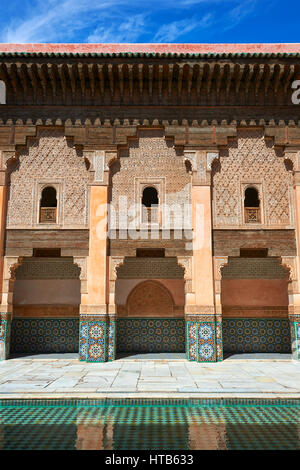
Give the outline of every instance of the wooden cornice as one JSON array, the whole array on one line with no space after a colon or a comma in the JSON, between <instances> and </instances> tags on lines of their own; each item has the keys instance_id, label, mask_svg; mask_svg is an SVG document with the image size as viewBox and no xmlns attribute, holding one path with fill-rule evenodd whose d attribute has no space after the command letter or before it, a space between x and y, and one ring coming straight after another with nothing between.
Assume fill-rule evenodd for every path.
<instances>
[{"instance_id":1,"label":"wooden cornice","mask_svg":"<svg viewBox=\"0 0 300 470\"><path fill-rule=\"evenodd\" d=\"M80 57L79 59L56 58L13 58L1 57L0 62L0 77L7 85L7 104L40 105L166 105L185 105L196 106L236 104L247 105L291 105L292 82L300 77L300 66L294 58L268 59L203 60L191 59L187 60L137 59L96 59Z\"/></svg>"}]
</instances>

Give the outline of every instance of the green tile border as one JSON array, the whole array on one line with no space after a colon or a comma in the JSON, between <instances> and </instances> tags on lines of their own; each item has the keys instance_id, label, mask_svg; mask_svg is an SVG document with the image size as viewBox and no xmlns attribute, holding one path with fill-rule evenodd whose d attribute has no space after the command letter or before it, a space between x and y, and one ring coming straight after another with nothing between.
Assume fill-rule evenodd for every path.
<instances>
[{"instance_id":1,"label":"green tile border","mask_svg":"<svg viewBox=\"0 0 300 470\"><path fill-rule=\"evenodd\" d=\"M0 408L15 407L103 407L109 407L113 406L118 407L129 406L154 407L164 407L168 406L181 407L208 406L280 406L284 407L289 406L300 406L300 399L288 399L276 398L272 399L256 398L214 398L162 399L127 398L121 399L110 398L98 399L28 399L0 399Z\"/></svg>"}]
</instances>

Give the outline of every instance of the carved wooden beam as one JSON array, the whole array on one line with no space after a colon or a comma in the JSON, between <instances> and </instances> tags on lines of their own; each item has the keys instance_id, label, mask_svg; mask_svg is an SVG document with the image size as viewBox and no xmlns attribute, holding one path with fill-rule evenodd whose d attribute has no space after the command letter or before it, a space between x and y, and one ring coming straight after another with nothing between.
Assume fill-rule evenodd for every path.
<instances>
[{"instance_id":1,"label":"carved wooden beam","mask_svg":"<svg viewBox=\"0 0 300 470\"><path fill-rule=\"evenodd\" d=\"M204 68L205 67L201 64L199 64L198 67L198 72L196 80L196 90L197 100L199 103L200 99L201 89L203 76Z\"/></svg>"},{"instance_id":2,"label":"carved wooden beam","mask_svg":"<svg viewBox=\"0 0 300 470\"><path fill-rule=\"evenodd\" d=\"M22 83L24 98L24 103L28 103L30 101L29 90L29 80L27 76L27 66L24 64L19 65L19 63L17 66L18 74L20 78L20 82Z\"/></svg>"},{"instance_id":3,"label":"carved wooden beam","mask_svg":"<svg viewBox=\"0 0 300 470\"><path fill-rule=\"evenodd\" d=\"M172 95L173 79L173 74L174 68L173 64L169 64L168 69L168 86L167 91L168 89L168 100L170 103L172 99Z\"/></svg>"},{"instance_id":4,"label":"carved wooden beam","mask_svg":"<svg viewBox=\"0 0 300 470\"><path fill-rule=\"evenodd\" d=\"M236 69L235 88L235 95L237 100L239 100L239 96L240 88L242 81L242 79L245 73L245 69L246 67L243 63L242 65L238 65Z\"/></svg>"},{"instance_id":5,"label":"carved wooden beam","mask_svg":"<svg viewBox=\"0 0 300 470\"><path fill-rule=\"evenodd\" d=\"M132 101L133 97L133 66L134 65L130 64L128 66L129 87L129 91L130 101Z\"/></svg>"},{"instance_id":6,"label":"carved wooden beam","mask_svg":"<svg viewBox=\"0 0 300 470\"><path fill-rule=\"evenodd\" d=\"M193 81L194 67L193 68L190 64L188 67L187 82L187 97L190 102L191 94L191 90Z\"/></svg>"},{"instance_id":7,"label":"carved wooden beam","mask_svg":"<svg viewBox=\"0 0 300 470\"><path fill-rule=\"evenodd\" d=\"M148 83L149 97L149 101L152 102L153 98L153 66L151 63L148 67Z\"/></svg>"},{"instance_id":8,"label":"carved wooden beam","mask_svg":"<svg viewBox=\"0 0 300 470\"><path fill-rule=\"evenodd\" d=\"M256 104L258 101L258 96L261 83L262 79L263 76L265 71L265 67L263 65L259 65L258 67L257 65L256 73L254 79L254 84L255 100Z\"/></svg>"},{"instance_id":9,"label":"carved wooden beam","mask_svg":"<svg viewBox=\"0 0 300 470\"><path fill-rule=\"evenodd\" d=\"M57 90L56 70L56 66L54 65L48 64L48 68L47 69L49 76L51 84L52 90L52 98L54 104L56 102Z\"/></svg>"},{"instance_id":10,"label":"carved wooden beam","mask_svg":"<svg viewBox=\"0 0 300 470\"><path fill-rule=\"evenodd\" d=\"M274 74L274 70L275 64L266 67L266 69L264 79L264 99L266 102L267 95L268 97L268 92L270 87L271 81L271 76L272 78Z\"/></svg>"},{"instance_id":11,"label":"carved wooden beam","mask_svg":"<svg viewBox=\"0 0 300 470\"><path fill-rule=\"evenodd\" d=\"M255 70L255 66L253 64L249 64L251 65L248 65L246 70L245 85L245 99L246 103L248 101L248 97L250 86Z\"/></svg>"},{"instance_id":12,"label":"carved wooden beam","mask_svg":"<svg viewBox=\"0 0 300 470\"><path fill-rule=\"evenodd\" d=\"M83 103L86 96L86 80L88 76L87 65L87 64L78 63L77 68L79 76L81 88L81 92L83 100Z\"/></svg>"},{"instance_id":13,"label":"carved wooden beam","mask_svg":"<svg viewBox=\"0 0 300 470\"><path fill-rule=\"evenodd\" d=\"M143 64L139 64L138 67L138 72L139 90L140 97L142 100L143 95L143 91L144 77L144 68Z\"/></svg>"},{"instance_id":14,"label":"carved wooden beam","mask_svg":"<svg viewBox=\"0 0 300 470\"><path fill-rule=\"evenodd\" d=\"M94 65L92 64L88 64L87 68L88 68L89 85L90 87L92 100L93 99L95 98L95 80L94 69Z\"/></svg>"},{"instance_id":15,"label":"carved wooden beam","mask_svg":"<svg viewBox=\"0 0 300 470\"><path fill-rule=\"evenodd\" d=\"M101 64L97 64L97 72L99 77L100 85L100 92L102 101L104 101L105 84L104 81L104 74L103 70L104 66Z\"/></svg>"},{"instance_id":16,"label":"carved wooden beam","mask_svg":"<svg viewBox=\"0 0 300 470\"><path fill-rule=\"evenodd\" d=\"M38 79L36 75L36 64L28 64L27 70L30 81L30 84L33 91L32 96L34 105L35 104L37 103Z\"/></svg>"},{"instance_id":17,"label":"carved wooden beam","mask_svg":"<svg viewBox=\"0 0 300 470\"><path fill-rule=\"evenodd\" d=\"M60 80L60 83L62 91L63 103L66 104L67 92L67 82L65 72L65 68L64 64L59 64L57 67L58 72Z\"/></svg>"},{"instance_id":18,"label":"carved wooden beam","mask_svg":"<svg viewBox=\"0 0 300 470\"><path fill-rule=\"evenodd\" d=\"M158 67L158 100L160 101L162 100L162 96L163 78L163 65L159 64Z\"/></svg>"},{"instance_id":19,"label":"carved wooden beam","mask_svg":"<svg viewBox=\"0 0 300 470\"><path fill-rule=\"evenodd\" d=\"M69 78L71 84L72 96L72 101L75 105L76 101L76 80L74 68L74 65L69 65L68 63L67 67Z\"/></svg>"},{"instance_id":20,"label":"carved wooden beam","mask_svg":"<svg viewBox=\"0 0 300 470\"><path fill-rule=\"evenodd\" d=\"M219 100L220 90L224 73L224 66L222 65L217 65L215 66L216 80L216 101L218 104Z\"/></svg>"},{"instance_id":21,"label":"carved wooden beam","mask_svg":"<svg viewBox=\"0 0 300 470\"><path fill-rule=\"evenodd\" d=\"M207 72L206 87L206 91L207 97L209 100L211 88L212 82L213 70L213 66L209 64L207 64L207 68L206 66Z\"/></svg>"},{"instance_id":22,"label":"carved wooden beam","mask_svg":"<svg viewBox=\"0 0 300 470\"><path fill-rule=\"evenodd\" d=\"M288 91L292 90L291 89L291 82L293 77L295 73L295 67L292 63L292 65L290 65L284 84L283 91L285 101L287 98Z\"/></svg>"},{"instance_id":23,"label":"carved wooden beam","mask_svg":"<svg viewBox=\"0 0 300 470\"><path fill-rule=\"evenodd\" d=\"M118 76L119 82L120 96L120 100L122 104L124 97L124 69L123 71L124 66L123 64L119 64L118 67Z\"/></svg>"},{"instance_id":24,"label":"carved wooden beam","mask_svg":"<svg viewBox=\"0 0 300 470\"><path fill-rule=\"evenodd\" d=\"M225 102L227 103L229 99L231 85L232 85L234 75L235 71L235 68L233 64L227 64L224 66L224 70L225 90Z\"/></svg>"},{"instance_id":25,"label":"carved wooden beam","mask_svg":"<svg viewBox=\"0 0 300 470\"><path fill-rule=\"evenodd\" d=\"M16 65L14 64L9 64L8 67L9 74L11 78L11 82L13 87L15 98L15 102L17 102L18 92L19 86L18 79L16 71Z\"/></svg>"},{"instance_id":26,"label":"carved wooden beam","mask_svg":"<svg viewBox=\"0 0 300 470\"><path fill-rule=\"evenodd\" d=\"M178 67L178 82L177 86L178 96L178 100L181 101L182 94L182 90L183 72L183 67L184 67L181 63Z\"/></svg>"},{"instance_id":27,"label":"carved wooden beam","mask_svg":"<svg viewBox=\"0 0 300 470\"><path fill-rule=\"evenodd\" d=\"M110 93L111 97L111 101L113 101L114 95L114 82L113 69L113 65L108 63L107 70L109 81Z\"/></svg>"}]
</instances>

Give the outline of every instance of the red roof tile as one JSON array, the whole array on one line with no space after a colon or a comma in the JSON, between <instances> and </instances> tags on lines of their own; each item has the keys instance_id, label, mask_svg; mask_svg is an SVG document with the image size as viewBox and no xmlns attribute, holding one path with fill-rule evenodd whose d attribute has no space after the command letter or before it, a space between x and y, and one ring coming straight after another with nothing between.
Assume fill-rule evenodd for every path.
<instances>
[{"instance_id":1,"label":"red roof tile","mask_svg":"<svg viewBox=\"0 0 300 470\"><path fill-rule=\"evenodd\" d=\"M53 52L62 53L109 53L132 52L161 53L252 53L300 53L300 43L280 44L124 44L41 44L10 44L0 43L0 52L42 52L49 53Z\"/></svg>"}]
</instances>

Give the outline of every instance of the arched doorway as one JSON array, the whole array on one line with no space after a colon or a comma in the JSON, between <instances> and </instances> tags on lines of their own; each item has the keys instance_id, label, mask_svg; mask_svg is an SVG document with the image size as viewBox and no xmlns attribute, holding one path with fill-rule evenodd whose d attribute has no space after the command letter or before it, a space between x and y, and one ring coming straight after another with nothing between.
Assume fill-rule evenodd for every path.
<instances>
[{"instance_id":1,"label":"arched doorway","mask_svg":"<svg viewBox=\"0 0 300 470\"><path fill-rule=\"evenodd\" d=\"M117 309L118 314L117 335L117 353L145 353L172 352L185 353L185 324L184 320L183 307L177 305L171 290L177 284L160 279L162 280L145 280L141 282L137 282L131 290L124 305L119 305ZM123 284L123 290L127 286ZM183 281L181 279L183 291ZM177 282L178 287L181 282Z\"/></svg>"},{"instance_id":2,"label":"arched doorway","mask_svg":"<svg viewBox=\"0 0 300 470\"><path fill-rule=\"evenodd\" d=\"M250 249L247 256L228 257L228 263L222 270L221 293L223 342L224 354L245 353L291 353L290 327L288 313L288 273L280 263L278 257L256 256L250 256ZM264 250L260 250L263 254Z\"/></svg>"}]
</instances>

